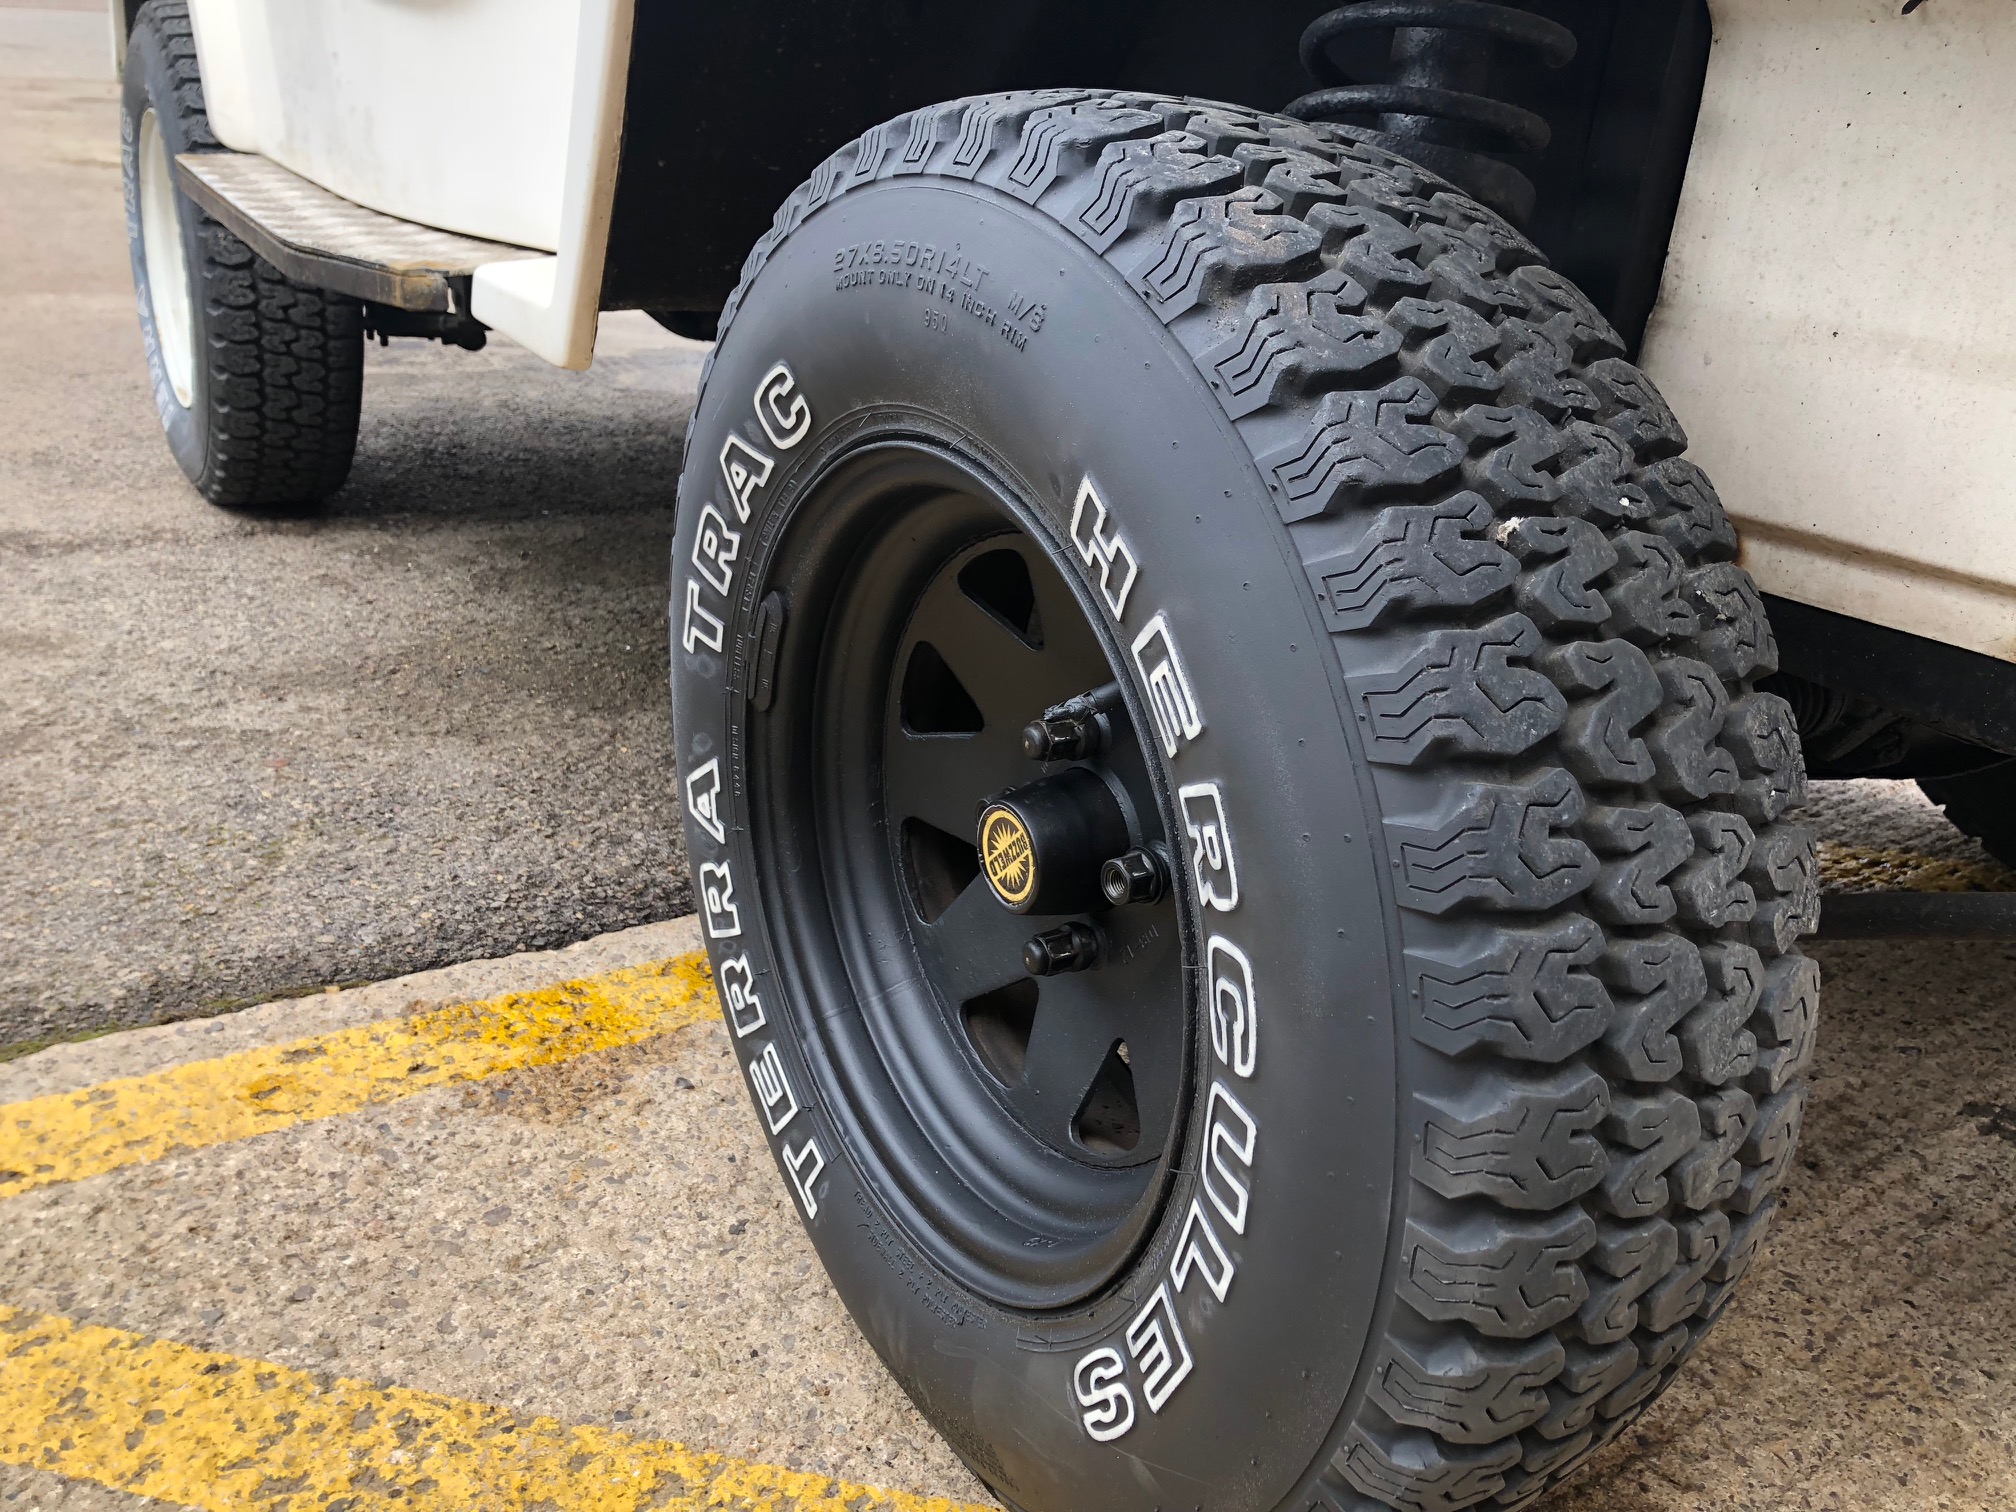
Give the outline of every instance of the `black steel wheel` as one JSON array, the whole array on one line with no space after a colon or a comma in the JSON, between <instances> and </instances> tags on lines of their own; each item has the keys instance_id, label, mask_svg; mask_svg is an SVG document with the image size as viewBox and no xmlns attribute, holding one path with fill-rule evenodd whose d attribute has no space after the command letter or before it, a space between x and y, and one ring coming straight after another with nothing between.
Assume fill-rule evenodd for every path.
<instances>
[{"instance_id":1,"label":"black steel wheel","mask_svg":"<svg viewBox=\"0 0 2016 1512\"><path fill-rule=\"evenodd\" d=\"M1117 693L1117 652L1059 566L1057 544L1005 487L942 441L888 421L860 431L806 488L805 529L786 538L769 575L794 628L774 668L775 699L750 752L759 879L809 993L849 993L863 1003L860 1018L821 1023L814 1076L833 1083L831 1105L855 1116L858 1144L879 1158L884 1189L903 1194L910 1226L976 1291L1012 1306L1051 1307L1091 1293L1130 1255L1152 1213L1186 1103L1192 1029L1176 904L1168 892L1115 907L1100 892L1101 865L1136 850L1160 860L1168 851L1168 793L1141 748L1134 715ZM1017 884L1039 913L1006 901L980 856L982 814L1001 803L1030 814ZM1079 702L1098 702L1079 759L1032 757L1029 727ZM1089 960L1033 975L1024 957L1040 939L1077 930L1089 941Z\"/></svg>"}]
</instances>

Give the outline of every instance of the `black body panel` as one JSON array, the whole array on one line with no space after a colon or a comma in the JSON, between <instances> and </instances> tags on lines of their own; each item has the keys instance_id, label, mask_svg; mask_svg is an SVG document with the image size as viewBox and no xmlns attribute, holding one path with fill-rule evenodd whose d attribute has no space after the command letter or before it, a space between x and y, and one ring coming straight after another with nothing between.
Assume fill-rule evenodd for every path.
<instances>
[{"instance_id":1,"label":"black body panel","mask_svg":"<svg viewBox=\"0 0 2016 1512\"><path fill-rule=\"evenodd\" d=\"M714 312L726 300L747 252L787 193L838 145L883 119L932 102L1001 89L1090 85L1177 93L1273 110L1312 85L1296 54L1301 31L1328 7L1310 0L1255 0L1227 27L1227 7L1212 0L1013 0L951 8L904 0L790 0L710 6L642 2L638 12L604 300L605 307ZM1582 285L1635 348L1656 292L1707 61L1706 0L1536 0L1524 7L1568 25L1581 44L1575 61L1556 72L1506 54L1491 92L1541 113L1554 127L1549 148L1515 160L1540 189L1531 234L1556 265ZM734 120L736 134L695 129Z\"/></svg>"}]
</instances>

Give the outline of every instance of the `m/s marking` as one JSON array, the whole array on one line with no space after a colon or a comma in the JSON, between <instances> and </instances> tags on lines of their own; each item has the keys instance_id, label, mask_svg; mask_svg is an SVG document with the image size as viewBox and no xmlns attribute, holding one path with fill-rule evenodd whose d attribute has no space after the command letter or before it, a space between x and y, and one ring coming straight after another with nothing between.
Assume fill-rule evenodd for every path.
<instances>
[{"instance_id":1,"label":"m/s marking","mask_svg":"<svg viewBox=\"0 0 2016 1512\"><path fill-rule=\"evenodd\" d=\"M1048 318L1047 304L1017 289L986 291L992 270L975 262L958 243L949 249L913 239L895 238L853 244L835 249L832 268L835 292L882 288L912 293L929 304L924 314L927 329L945 330L944 311L957 309L1000 336L1009 347L1025 351L1030 338L1042 330Z\"/></svg>"}]
</instances>

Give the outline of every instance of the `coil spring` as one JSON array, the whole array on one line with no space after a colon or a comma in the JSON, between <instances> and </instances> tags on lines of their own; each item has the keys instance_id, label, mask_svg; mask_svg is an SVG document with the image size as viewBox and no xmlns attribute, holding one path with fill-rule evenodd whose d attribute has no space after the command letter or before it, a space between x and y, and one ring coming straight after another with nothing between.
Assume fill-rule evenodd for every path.
<instances>
[{"instance_id":1,"label":"coil spring","mask_svg":"<svg viewBox=\"0 0 2016 1512\"><path fill-rule=\"evenodd\" d=\"M1554 21L1490 0L1358 0L1327 12L1305 29L1299 45L1303 65L1322 87L1290 102L1286 114L1319 122L1376 117L1375 140L1435 171L1520 225L1532 215L1535 188L1523 173L1489 153L1538 151L1552 136L1546 120L1529 110L1486 95L1499 44L1532 50L1548 68L1561 68L1576 55L1574 34ZM1333 51L1347 37L1370 32L1391 32L1390 77L1382 82L1352 82Z\"/></svg>"}]
</instances>

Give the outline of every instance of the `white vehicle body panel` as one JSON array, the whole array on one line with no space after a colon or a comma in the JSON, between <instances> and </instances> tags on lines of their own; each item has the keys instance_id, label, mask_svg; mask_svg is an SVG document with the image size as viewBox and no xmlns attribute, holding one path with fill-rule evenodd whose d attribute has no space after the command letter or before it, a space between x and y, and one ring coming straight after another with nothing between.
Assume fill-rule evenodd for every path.
<instances>
[{"instance_id":1,"label":"white vehicle body panel","mask_svg":"<svg viewBox=\"0 0 2016 1512\"><path fill-rule=\"evenodd\" d=\"M592 351L627 76L631 0L190 0L211 125L226 147L264 155L319 185L371 209L447 230L553 252L554 257L486 265L474 277L472 307L477 316L562 367L586 367Z\"/></svg>"},{"instance_id":2,"label":"white vehicle body panel","mask_svg":"<svg viewBox=\"0 0 2016 1512\"><path fill-rule=\"evenodd\" d=\"M235 150L260 153L343 197L388 214L491 240L558 251L580 0L190 0L211 125L222 142Z\"/></svg>"},{"instance_id":3,"label":"white vehicle body panel","mask_svg":"<svg viewBox=\"0 0 2016 1512\"><path fill-rule=\"evenodd\" d=\"M1764 591L2006 660L2016 660L2016 4L2009 0L1931 0L1906 18L1896 0L1711 0L1715 39L1697 133L1643 362L1674 407L1744 537L1743 560Z\"/></svg>"}]
</instances>

